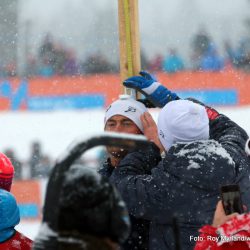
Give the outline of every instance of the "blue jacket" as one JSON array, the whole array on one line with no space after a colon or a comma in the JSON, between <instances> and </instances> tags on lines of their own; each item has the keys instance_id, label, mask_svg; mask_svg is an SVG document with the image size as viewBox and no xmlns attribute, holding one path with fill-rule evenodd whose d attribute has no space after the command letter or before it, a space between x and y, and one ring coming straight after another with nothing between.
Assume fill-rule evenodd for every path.
<instances>
[{"instance_id":1,"label":"blue jacket","mask_svg":"<svg viewBox=\"0 0 250 250\"><path fill-rule=\"evenodd\" d=\"M224 62L223 60L218 54L214 45L209 45L209 46L206 52L201 59L201 64L200 66L201 70L210 71L218 71L222 70L224 66Z\"/></svg>"},{"instance_id":2,"label":"blue jacket","mask_svg":"<svg viewBox=\"0 0 250 250\"><path fill-rule=\"evenodd\" d=\"M155 146L151 146L147 152L134 152L127 155L113 172L111 180L117 187L128 207L130 213L136 217L146 219L151 221L150 232L150 250L156 250L175 249L175 238L172 221L174 217L178 218L180 233L180 238L182 249L192 249L195 243L194 237L198 235L198 229L205 224L211 224L215 208L220 196L219 189L221 185L235 183L239 183L242 191L246 191L243 195L243 203L249 207L250 203L249 190L250 186L249 179L249 173L250 165L247 158L243 153L246 135L244 130L224 116L219 116L210 125L210 137L218 140L197 141L192 143L179 143L172 146L165 157L157 166L157 160L159 156L159 151ZM151 168L151 175L145 174Z\"/></svg>"},{"instance_id":3,"label":"blue jacket","mask_svg":"<svg viewBox=\"0 0 250 250\"><path fill-rule=\"evenodd\" d=\"M184 69L184 65L183 61L180 56L175 55L171 55L167 57L163 62L163 70L169 73L174 73L180 71Z\"/></svg>"},{"instance_id":4,"label":"blue jacket","mask_svg":"<svg viewBox=\"0 0 250 250\"><path fill-rule=\"evenodd\" d=\"M14 227L20 222L20 218L19 209L16 202L15 198L11 193L6 191L2 189L0 189L0 243L5 241L10 238L15 234L15 230Z\"/></svg>"}]
</instances>

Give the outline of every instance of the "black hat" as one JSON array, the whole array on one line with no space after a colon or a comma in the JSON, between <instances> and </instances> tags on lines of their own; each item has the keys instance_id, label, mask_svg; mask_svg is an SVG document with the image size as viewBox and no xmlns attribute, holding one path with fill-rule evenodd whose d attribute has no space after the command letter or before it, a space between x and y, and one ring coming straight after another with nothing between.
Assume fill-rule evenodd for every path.
<instances>
[{"instance_id":1,"label":"black hat","mask_svg":"<svg viewBox=\"0 0 250 250\"><path fill-rule=\"evenodd\" d=\"M75 231L79 233L86 234L95 235L99 237L107 237L116 242L123 243L129 235L130 225L128 213L124 203L116 190L109 182L106 178L97 173L95 169L79 165L74 165L67 173L63 185L59 205L58 232L64 232Z\"/></svg>"}]
</instances>

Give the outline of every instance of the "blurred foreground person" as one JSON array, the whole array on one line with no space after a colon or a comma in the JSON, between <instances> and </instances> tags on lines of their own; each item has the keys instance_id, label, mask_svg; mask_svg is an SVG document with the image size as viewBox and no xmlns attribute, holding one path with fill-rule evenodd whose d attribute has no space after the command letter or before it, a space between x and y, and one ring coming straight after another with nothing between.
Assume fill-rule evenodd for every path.
<instances>
[{"instance_id":1,"label":"blurred foreground person","mask_svg":"<svg viewBox=\"0 0 250 250\"><path fill-rule=\"evenodd\" d=\"M115 100L107 109L105 114L104 125L104 130L109 132L113 132L135 134L143 134L144 129L141 121L140 117L143 113L147 111L146 107L140 102L135 100L128 96L123 99ZM122 250L148 250L149 226L149 221L141 219L136 219L134 216L130 215L131 225L131 231L130 235L128 239L122 246ZM100 174L109 178L114 170L122 159L124 158L128 151L122 148L116 147L107 147L107 151L109 156L107 160L99 171ZM155 129L155 135L157 132Z\"/></svg>"},{"instance_id":2,"label":"blurred foreground person","mask_svg":"<svg viewBox=\"0 0 250 250\"><path fill-rule=\"evenodd\" d=\"M11 189L12 182L14 174L14 168L10 160L5 154L1 153L0 154L0 188L6 190L6 191L10 191Z\"/></svg>"},{"instance_id":3,"label":"blurred foreground person","mask_svg":"<svg viewBox=\"0 0 250 250\"><path fill-rule=\"evenodd\" d=\"M226 216L221 200L217 205L212 225L205 225L199 230L200 234L198 238L197 242L195 246L195 250L202 250L206 249L213 250L237 250L235 249L244 250L250 249L250 214L242 214L240 215L236 213L228 215Z\"/></svg>"},{"instance_id":4,"label":"blurred foreground person","mask_svg":"<svg viewBox=\"0 0 250 250\"><path fill-rule=\"evenodd\" d=\"M129 234L130 225L127 210L124 203L115 189L106 178L98 174L94 169L79 165L73 165L66 174L65 177L59 202L58 228L57 232L51 230L46 223L42 224L40 231L32 249L61 250L114 250L119 249L119 244L125 241Z\"/></svg>"},{"instance_id":5,"label":"blurred foreground person","mask_svg":"<svg viewBox=\"0 0 250 250\"><path fill-rule=\"evenodd\" d=\"M31 240L15 230L15 226L19 224L20 220L19 208L18 207L15 198L11 193L6 191L2 189L0 189L0 250L30 250L32 247L32 240Z\"/></svg>"}]
</instances>

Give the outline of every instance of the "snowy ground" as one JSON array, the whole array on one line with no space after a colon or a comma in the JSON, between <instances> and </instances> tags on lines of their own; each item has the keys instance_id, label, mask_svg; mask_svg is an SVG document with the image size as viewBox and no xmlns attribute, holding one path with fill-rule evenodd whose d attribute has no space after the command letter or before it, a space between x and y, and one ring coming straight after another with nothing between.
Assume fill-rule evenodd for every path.
<instances>
[{"instance_id":1,"label":"snowy ground","mask_svg":"<svg viewBox=\"0 0 250 250\"><path fill-rule=\"evenodd\" d=\"M28 221L23 221L15 228L20 232L21 232L25 235L31 239L35 239L36 236L38 232L39 228L40 222L36 221L31 222L33 221L26 222Z\"/></svg>"},{"instance_id":2,"label":"snowy ground","mask_svg":"<svg viewBox=\"0 0 250 250\"><path fill-rule=\"evenodd\" d=\"M18 157L19 157L23 160L27 160L30 150L29 146L32 141L37 140L41 141L45 152L55 158L59 156L75 138L86 136L103 131L103 124L104 110L87 111L71 112L32 113L1 113L0 117L2 126L0 132L1 143L0 147L0 151L10 147L15 149ZM229 116L229 117L240 125L250 134L250 105L249 107L231 108L218 108L219 111ZM37 233L39 225L39 222L28 222L22 221L18 228L22 232L33 239ZM154 118L157 118L157 109L152 112Z\"/></svg>"},{"instance_id":3,"label":"snowy ground","mask_svg":"<svg viewBox=\"0 0 250 250\"><path fill-rule=\"evenodd\" d=\"M103 131L103 126L104 110L87 110L86 111L47 112L38 113L24 112L17 112L1 113L0 116L2 126L0 132L1 143L0 148L0 152L9 147L10 147L15 149L18 157L25 161L29 157L30 149L30 145L32 141L37 140L41 141L45 152L55 158L57 158L68 146L76 138L87 136ZM222 112L242 126L250 135L250 106L246 107L234 108L217 108ZM157 118L157 109L152 111L154 117Z\"/></svg>"}]
</instances>

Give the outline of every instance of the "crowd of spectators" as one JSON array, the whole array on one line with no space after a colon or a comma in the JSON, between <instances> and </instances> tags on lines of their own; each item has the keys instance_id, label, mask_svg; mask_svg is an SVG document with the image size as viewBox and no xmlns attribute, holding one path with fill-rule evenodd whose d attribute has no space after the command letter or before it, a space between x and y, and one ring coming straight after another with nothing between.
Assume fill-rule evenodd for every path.
<instances>
[{"instance_id":1,"label":"crowd of spectators","mask_svg":"<svg viewBox=\"0 0 250 250\"><path fill-rule=\"evenodd\" d=\"M185 70L198 71L207 71L214 72L224 70L229 67L244 71L245 72L250 72L250 37L242 38L237 46L232 46L228 40L224 44L224 53L218 50L218 48L212 39L205 31L201 30L192 39L190 49L190 61L185 60L178 50L175 48L169 48L167 54L158 54L150 60L147 59L144 52L141 53L142 68L151 72L162 71L169 73L173 73ZM109 58L104 55L100 51L89 55L84 60L80 60L73 49L67 47L48 34L46 35L39 48L36 56L27 55L26 76L30 77L37 76L48 77L62 75L82 75L100 73L117 73L119 70L119 66L110 62ZM17 66L14 62L2 67L0 65L0 76L17 76Z\"/></svg>"},{"instance_id":2,"label":"crowd of spectators","mask_svg":"<svg viewBox=\"0 0 250 250\"><path fill-rule=\"evenodd\" d=\"M170 48L167 55L156 55L149 63L147 68L151 71L163 71L169 73L174 73L180 71L186 70L199 71L204 71L215 72L224 70L229 67L241 70L245 72L250 72L250 38L242 38L238 46L234 48L230 43L231 42L226 41L224 45L224 49L225 53L222 55L218 50L216 45L213 41L211 37L204 31L200 31L193 39L191 45L191 63L187 63L175 48Z\"/></svg>"},{"instance_id":3,"label":"crowd of spectators","mask_svg":"<svg viewBox=\"0 0 250 250\"><path fill-rule=\"evenodd\" d=\"M15 169L15 173L14 177L16 180L31 179L39 179L48 178L55 163L55 158L50 155L45 154L42 145L39 141L35 141L31 144L30 153L28 158L24 160L20 160L15 151L15 149L11 148L6 148L3 152L11 161ZM98 168L100 164L102 164L106 156L106 149L101 149L96 152L96 155L90 156L84 159L80 159L78 163L84 163L94 167Z\"/></svg>"},{"instance_id":4,"label":"crowd of spectators","mask_svg":"<svg viewBox=\"0 0 250 250\"><path fill-rule=\"evenodd\" d=\"M50 157L43 153L42 148L40 142L36 141L34 141L31 146L31 150L30 155L27 161L21 161L17 156L14 149L10 148L8 148L3 152L11 161L14 167L15 171L15 178L16 180L33 178L47 178L49 175L51 171L53 165L53 161Z\"/></svg>"}]
</instances>

